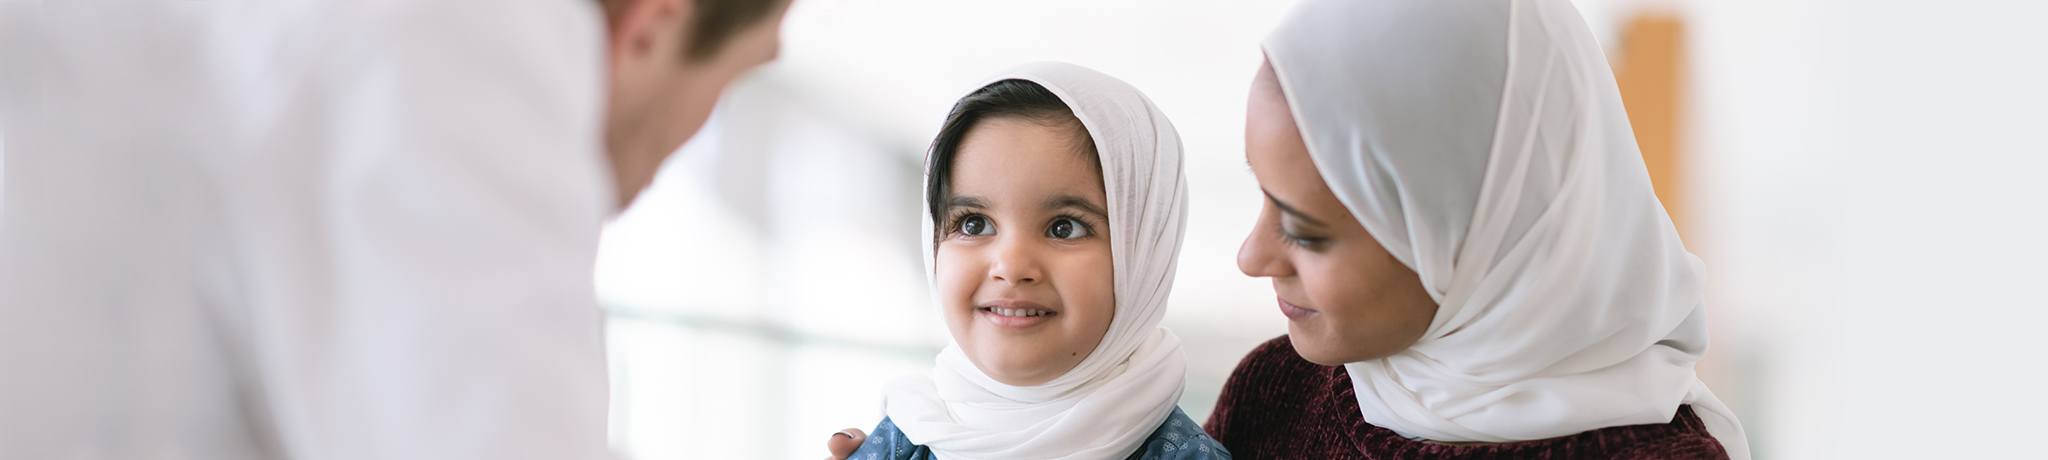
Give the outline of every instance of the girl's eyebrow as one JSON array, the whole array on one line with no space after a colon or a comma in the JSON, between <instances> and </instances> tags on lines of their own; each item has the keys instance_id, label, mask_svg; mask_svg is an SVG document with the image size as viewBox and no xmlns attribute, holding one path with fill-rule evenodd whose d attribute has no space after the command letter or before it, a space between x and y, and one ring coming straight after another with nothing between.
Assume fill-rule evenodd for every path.
<instances>
[{"instance_id":1,"label":"girl's eyebrow","mask_svg":"<svg viewBox=\"0 0 2048 460\"><path fill-rule=\"evenodd\" d=\"M1047 210L1053 210L1065 208L1075 208L1087 213L1093 214L1097 217L1108 221L1107 212L1093 203L1074 195L1061 194L1052 197L1043 202L1042 207Z\"/></svg>"},{"instance_id":2,"label":"girl's eyebrow","mask_svg":"<svg viewBox=\"0 0 2048 460\"><path fill-rule=\"evenodd\" d=\"M989 209L987 203L979 197L971 196L952 196L945 203L948 208L956 208L961 207L979 209Z\"/></svg>"}]
</instances>

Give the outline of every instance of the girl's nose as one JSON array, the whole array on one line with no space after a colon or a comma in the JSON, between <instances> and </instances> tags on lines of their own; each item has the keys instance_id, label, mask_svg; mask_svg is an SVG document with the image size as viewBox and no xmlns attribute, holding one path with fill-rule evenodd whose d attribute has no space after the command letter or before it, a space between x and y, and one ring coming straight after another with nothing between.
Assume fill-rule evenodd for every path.
<instances>
[{"instance_id":1,"label":"girl's nose","mask_svg":"<svg viewBox=\"0 0 2048 460\"><path fill-rule=\"evenodd\" d=\"M1014 284L1031 284L1043 278L1041 266L1038 261L1037 246L1023 240L1028 238L1006 236L991 249L993 252L989 275L992 280Z\"/></svg>"}]
</instances>

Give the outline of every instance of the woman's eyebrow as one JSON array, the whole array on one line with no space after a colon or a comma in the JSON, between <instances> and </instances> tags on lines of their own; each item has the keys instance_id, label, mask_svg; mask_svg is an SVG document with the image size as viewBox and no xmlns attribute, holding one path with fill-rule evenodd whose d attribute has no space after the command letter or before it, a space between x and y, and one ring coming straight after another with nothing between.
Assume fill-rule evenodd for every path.
<instances>
[{"instance_id":1,"label":"woman's eyebrow","mask_svg":"<svg viewBox=\"0 0 2048 460\"><path fill-rule=\"evenodd\" d=\"M1042 205L1043 209L1050 210L1065 208L1076 208L1106 220L1108 219L1107 212L1099 206L1077 196L1061 194L1047 199Z\"/></svg>"},{"instance_id":2,"label":"woman's eyebrow","mask_svg":"<svg viewBox=\"0 0 2048 460\"><path fill-rule=\"evenodd\" d=\"M1262 189L1262 193L1277 207L1287 214L1291 216L1317 226L1327 226L1323 222L1308 215L1291 206L1275 197L1270 193Z\"/></svg>"}]
</instances>

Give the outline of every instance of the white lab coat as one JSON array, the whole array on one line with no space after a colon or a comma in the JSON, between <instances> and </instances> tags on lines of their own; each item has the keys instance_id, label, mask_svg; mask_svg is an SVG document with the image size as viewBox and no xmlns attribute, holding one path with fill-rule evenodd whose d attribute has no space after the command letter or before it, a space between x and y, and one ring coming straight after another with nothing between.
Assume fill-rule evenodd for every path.
<instances>
[{"instance_id":1,"label":"white lab coat","mask_svg":"<svg viewBox=\"0 0 2048 460\"><path fill-rule=\"evenodd\" d=\"M6 201L0 228L0 459L240 459L572 459L606 457L607 392L601 323L591 278L599 230L616 202L601 153L603 26L594 1L584 0L482 1L0 1L0 117L6 133Z\"/></svg>"}]
</instances>

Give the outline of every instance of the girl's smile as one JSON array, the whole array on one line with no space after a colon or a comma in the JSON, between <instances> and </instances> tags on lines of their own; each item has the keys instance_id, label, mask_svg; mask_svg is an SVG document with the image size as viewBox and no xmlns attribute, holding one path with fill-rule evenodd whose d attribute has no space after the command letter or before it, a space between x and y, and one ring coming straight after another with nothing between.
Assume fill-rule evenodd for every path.
<instances>
[{"instance_id":1,"label":"girl's smile","mask_svg":"<svg viewBox=\"0 0 2048 460\"><path fill-rule=\"evenodd\" d=\"M1059 312L1035 302L1019 300L998 300L980 304L975 311L977 318L1002 328L1029 329L1055 320Z\"/></svg>"}]
</instances>

